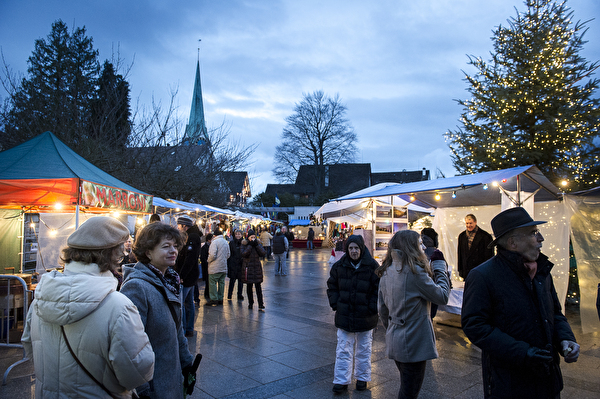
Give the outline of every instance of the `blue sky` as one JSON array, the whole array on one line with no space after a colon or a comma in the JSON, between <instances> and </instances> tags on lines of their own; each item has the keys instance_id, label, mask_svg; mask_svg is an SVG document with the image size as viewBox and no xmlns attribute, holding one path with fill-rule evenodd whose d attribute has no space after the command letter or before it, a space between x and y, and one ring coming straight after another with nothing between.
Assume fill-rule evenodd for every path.
<instances>
[{"instance_id":1,"label":"blue sky","mask_svg":"<svg viewBox=\"0 0 600 399\"><path fill-rule=\"evenodd\" d=\"M152 99L168 104L171 92L177 90L177 113L184 119L188 118L199 46L205 112L208 128L229 125L231 139L247 144L260 143L249 168L253 195L263 192L266 184L274 182L271 171L285 120L305 93L321 90L332 97L337 93L348 108L347 116L358 135L359 162L371 163L373 173L428 168L434 177L438 168L448 177L455 174L443 133L457 126L461 109L454 100L467 98L463 72L474 73L467 63L467 54L490 58L492 30L526 8L521 0L385 0L368 2L348 0L188 1L113 1L3 0L0 4L0 45L5 61L14 72L25 73L35 39L47 37L53 21L61 19L71 27L85 27L104 61L117 49L126 64L134 63L129 75L133 104L149 107ZM600 3L596 0L570 0L566 3L574 12L573 21L590 20L583 55L590 61L600 61Z\"/></svg>"}]
</instances>

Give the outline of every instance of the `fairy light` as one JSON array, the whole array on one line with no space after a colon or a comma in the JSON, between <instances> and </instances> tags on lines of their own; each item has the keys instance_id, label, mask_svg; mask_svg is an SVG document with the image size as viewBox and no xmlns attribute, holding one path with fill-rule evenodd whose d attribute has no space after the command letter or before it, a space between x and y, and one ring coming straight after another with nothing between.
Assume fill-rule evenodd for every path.
<instances>
[{"instance_id":1,"label":"fairy light","mask_svg":"<svg viewBox=\"0 0 600 399\"><path fill-rule=\"evenodd\" d=\"M598 147L594 141L600 126L600 121L596 116L600 110L593 97L597 86L590 77L594 67L578 56L585 42L582 38L587 23L573 23L570 18L572 11L565 6L557 6L552 2L527 2L526 10L511 19L509 25L496 28L492 39L495 51L492 60L487 61L479 57L471 57L468 62L478 70L474 75L465 74L471 98L458 101L464 110L459 118L461 125L456 131L447 131L444 136L450 147L455 167L462 173L476 173L488 170L509 168L513 166L535 164L545 175L567 177L568 186L559 179L552 181L557 185L572 189L597 186L600 182L599 157L593 150Z\"/></svg>"}]
</instances>

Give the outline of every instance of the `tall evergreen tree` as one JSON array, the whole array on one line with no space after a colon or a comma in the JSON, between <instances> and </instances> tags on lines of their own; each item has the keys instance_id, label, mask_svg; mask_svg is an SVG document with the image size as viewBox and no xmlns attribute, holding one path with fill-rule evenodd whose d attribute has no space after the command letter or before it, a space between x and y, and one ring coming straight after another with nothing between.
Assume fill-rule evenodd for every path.
<instances>
[{"instance_id":1,"label":"tall evergreen tree","mask_svg":"<svg viewBox=\"0 0 600 399\"><path fill-rule=\"evenodd\" d=\"M90 138L105 143L113 148L122 149L126 147L131 131L130 116L131 118L130 103L130 93L129 84L122 75L116 73L114 66L111 62L105 61L103 65L102 72L98 81L98 89L91 105Z\"/></svg>"},{"instance_id":2,"label":"tall evergreen tree","mask_svg":"<svg viewBox=\"0 0 600 399\"><path fill-rule=\"evenodd\" d=\"M10 109L4 119L4 129L0 138L3 148L9 148L49 130L54 133L67 144L75 148L85 139L90 108L90 103L96 89L96 80L99 72L98 51L93 48L92 39L86 36L86 28L76 28L70 34L65 23L59 20L52 24L52 29L47 38L36 40L34 51L28 60L28 77L23 79L18 89L10 97Z\"/></svg>"},{"instance_id":3,"label":"tall evergreen tree","mask_svg":"<svg viewBox=\"0 0 600 399\"><path fill-rule=\"evenodd\" d=\"M473 76L465 73L472 99L457 101L464 108L457 130L446 132L446 138L452 151L453 164L460 173L471 173L532 164L537 165L547 177L556 183L564 178L573 181L571 188L596 185L600 182L599 149L594 141L599 137L600 119L599 99L593 97L600 81L591 77L598 66L596 62L590 64L579 54L584 44L585 22L571 23L573 12L562 2L547 0L526 0L527 11L509 19L507 27L499 26L493 34L494 50L488 63L477 57L469 57L469 63L479 71Z\"/></svg>"}]
</instances>

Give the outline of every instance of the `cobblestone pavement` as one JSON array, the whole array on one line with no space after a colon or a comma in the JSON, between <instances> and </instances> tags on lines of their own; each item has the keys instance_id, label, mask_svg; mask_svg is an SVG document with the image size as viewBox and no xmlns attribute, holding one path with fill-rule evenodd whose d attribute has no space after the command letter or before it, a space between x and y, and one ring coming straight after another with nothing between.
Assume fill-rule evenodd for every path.
<instances>
[{"instance_id":1,"label":"cobblestone pavement","mask_svg":"<svg viewBox=\"0 0 600 399\"><path fill-rule=\"evenodd\" d=\"M366 391L357 392L352 384L347 392L337 396L331 392L335 356L336 330L333 324L333 313L329 308L325 288L329 268L327 262L331 252L326 249L313 250L293 249L289 261L289 272L287 276L274 276L274 262L265 262L265 280L263 286L266 311L249 310L247 301L225 301L224 306L212 307L199 306L195 326L195 336L189 339L190 350L203 354L197 387L191 398L325 398L338 397L361 398L395 398L399 388L399 375L393 361L385 357L384 331L380 324L374 333L372 379ZM440 358L428 362L424 385L419 398L481 398L483 394L481 380L480 352L467 339L460 328L436 322L435 327ZM600 334L582 334L577 312L566 312L582 350L579 361L573 364L561 363L565 383L562 398L600 398ZM33 398L33 364L29 361L16 367L10 372L7 385L0 388L0 397L15 399ZM21 349L0 348L0 372L22 357Z\"/></svg>"}]
</instances>

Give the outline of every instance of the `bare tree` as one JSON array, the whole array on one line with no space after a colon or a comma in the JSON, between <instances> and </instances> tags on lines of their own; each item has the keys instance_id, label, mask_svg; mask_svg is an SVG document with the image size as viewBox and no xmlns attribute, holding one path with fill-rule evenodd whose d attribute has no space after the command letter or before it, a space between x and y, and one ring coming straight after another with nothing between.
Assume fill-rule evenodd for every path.
<instances>
[{"instance_id":1,"label":"bare tree","mask_svg":"<svg viewBox=\"0 0 600 399\"><path fill-rule=\"evenodd\" d=\"M282 142L276 149L275 167L272 172L280 183L293 183L301 165L313 165L318 166L316 179L318 188L322 185L323 174L322 167L328 164L349 163L354 161L357 152L356 143L357 137L350 123L345 117L347 109L337 95L331 99L321 91L316 91L310 94L303 94L302 102L295 104L294 113L286 118L286 123L281 136Z\"/></svg>"}]
</instances>

